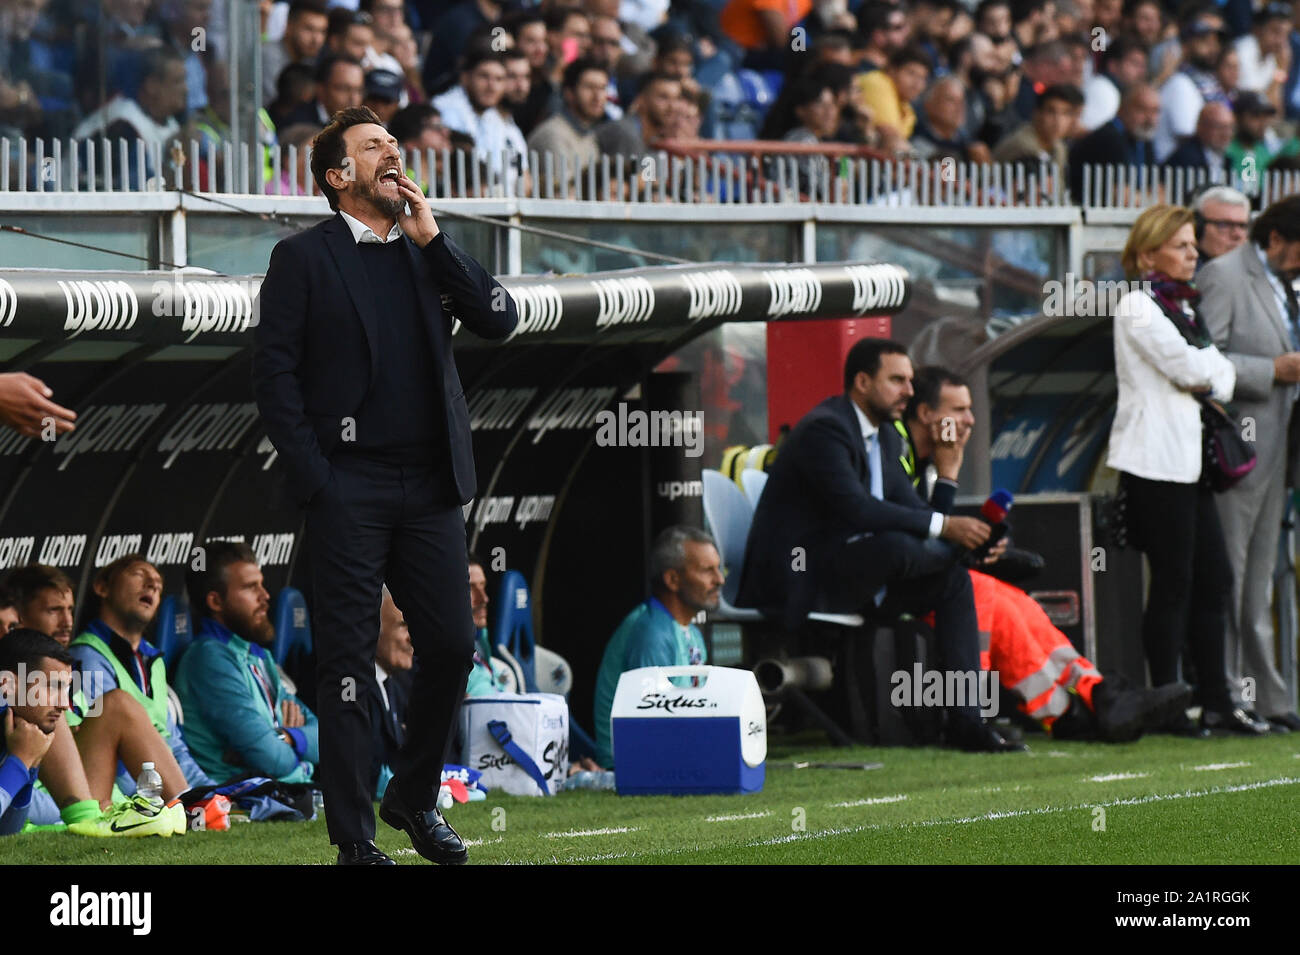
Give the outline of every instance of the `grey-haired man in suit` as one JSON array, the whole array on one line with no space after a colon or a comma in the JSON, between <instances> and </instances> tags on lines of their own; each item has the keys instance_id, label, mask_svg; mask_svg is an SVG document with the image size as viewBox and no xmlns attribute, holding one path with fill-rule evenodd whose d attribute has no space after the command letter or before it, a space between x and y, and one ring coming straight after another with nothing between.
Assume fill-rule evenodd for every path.
<instances>
[{"instance_id":1,"label":"grey-haired man in suit","mask_svg":"<svg viewBox=\"0 0 1300 955\"><path fill-rule=\"evenodd\" d=\"M1300 275L1300 196L1292 196L1271 205L1252 224L1249 241L1206 264L1196 278L1203 295L1200 311L1217 347L1235 364L1237 374L1233 405L1246 426L1254 422L1257 467L1236 486L1218 496L1217 503L1233 572L1233 604L1226 636L1227 672L1236 703L1266 719L1276 731L1300 730L1295 703L1274 661L1272 607L1273 577L1288 486L1300 472L1300 444L1288 441L1300 383L1300 304L1292 284Z\"/></svg>"}]
</instances>

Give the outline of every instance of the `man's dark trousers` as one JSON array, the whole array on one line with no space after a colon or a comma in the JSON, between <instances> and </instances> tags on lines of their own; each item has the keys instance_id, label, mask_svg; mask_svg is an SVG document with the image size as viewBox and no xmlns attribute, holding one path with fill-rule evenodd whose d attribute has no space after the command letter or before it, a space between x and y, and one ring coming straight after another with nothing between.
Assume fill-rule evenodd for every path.
<instances>
[{"instance_id":1,"label":"man's dark trousers","mask_svg":"<svg viewBox=\"0 0 1300 955\"><path fill-rule=\"evenodd\" d=\"M941 671L963 674L980 672L978 626L969 571L959 563L959 552L941 539L921 539L906 533L891 531L860 537L845 543L831 563L838 575L830 588L832 605L870 610L880 586L888 587L878 613L884 619L895 619L902 613L918 615L934 610L935 632L939 654L938 667ZM978 720L978 706L952 707L965 719Z\"/></svg>"},{"instance_id":2,"label":"man's dark trousers","mask_svg":"<svg viewBox=\"0 0 1300 955\"><path fill-rule=\"evenodd\" d=\"M375 693L374 662L380 623L381 585L386 582L407 623L418 662L409 701L406 738L393 770L402 795L417 809L437 791L454 720L472 662L474 628L471 615L463 511L447 504L446 476L436 467L387 464L358 454L334 454L328 484L308 506L306 526L314 594L319 717L329 732L320 734L320 767L331 843L347 843L374 839L374 822L369 773L372 761L370 695Z\"/></svg>"}]
</instances>

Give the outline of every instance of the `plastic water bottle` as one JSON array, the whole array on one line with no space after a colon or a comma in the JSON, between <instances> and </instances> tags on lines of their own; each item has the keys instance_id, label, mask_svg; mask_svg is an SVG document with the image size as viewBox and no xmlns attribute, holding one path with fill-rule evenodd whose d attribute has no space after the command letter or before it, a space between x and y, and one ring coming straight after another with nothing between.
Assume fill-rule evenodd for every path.
<instances>
[{"instance_id":1,"label":"plastic water bottle","mask_svg":"<svg viewBox=\"0 0 1300 955\"><path fill-rule=\"evenodd\" d=\"M156 771L154 762L144 762L139 775L136 780L137 794L150 800L154 805L159 806L163 805L162 792L162 780L160 774Z\"/></svg>"},{"instance_id":2,"label":"plastic water bottle","mask_svg":"<svg viewBox=\"0 0 1300 955\"><path fill-rule=\"evenodd\" d=\"M569 776L566 780L563 788L567 790L585 789L590 790L611 790L615 788L613 771L594 772L584 770Z\"/></svg>"}]
</instances>

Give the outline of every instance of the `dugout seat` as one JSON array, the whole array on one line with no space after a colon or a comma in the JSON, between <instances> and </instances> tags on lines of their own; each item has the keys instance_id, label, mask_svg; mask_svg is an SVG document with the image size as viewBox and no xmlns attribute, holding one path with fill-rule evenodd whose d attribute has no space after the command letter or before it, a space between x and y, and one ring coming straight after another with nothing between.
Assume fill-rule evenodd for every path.
<instances>
[{"instance_id":1,"label":"dugout seat","mask_svg":"<svg viewBox=\"0 0 1300 955\"><path fill-rule=\"evenodd\" d=\"M162 598L157 616L157 623L154 643L162 653L167 671L174 674L181 655L192 641L194 630L186 596L169 595Z\"/></svg>"},{"instance_id":2,"label":"dugout seat","mask_svg":"<svg viewBox=\"0 0 1300 955\"><path fill-rule=\"evenodd\" d=\"M756 509L767 482L769 476L766 472L751 468L747 468L742 471L741 478L742 489L751 506Z\"/></svg>"},{"instance_id":3,"label":"dugout seat","mask_svg":"<svg viewBox=\"0 0 1300 955\"><path fill-rule=\"evenodd\" d=\"M276 663L283 667L290 657L310 654L313 649L310 620L304 594L295 588L285 587L277 595L272 608L271 619L275 628L275 635L272 647L272 655Z\"/></svg>"},{"instance_id":4,"label":"dugout seat","mask_svg":"<svg viewBox=\"0 0 1300 955\"><path fill-rule=\"evenodd\" d=\"M506 661L522 681L517 692L542 692L559 694L567 699L573 685L573 673L570 664L562 656L536 643L533 629L530 592L523 576L519 571L506 570L500 583L496 605L496 622L492 642L495 654ZM596 753L596 744L570 712L570 740L571 752L584 755Z\"/></svg>"},{"instance_id":5,"label":"dugout seat","mask_svg":"<svg viewBox=\"0 0 1300 955\"><path fill-rule=\"evenodd\" d=\"M862 614L810 611L805 619L810 629L829 640L837 649L836 680L847 720L847 727L841 726L796 687L790 687L782 692L781 698L790 702L827 732L836 745L874 742L878 724L875 715L877 691L872 663L872 648L877 630L885 622L865 619ZM706 524L717 542L726 576L718 610L709 614L712 619L757 624L765 619L757 609L735 607L733 602L738 591L746 544L757 498L766 483L767 474L755 471L758 479L750 478L750 485L756 488L754 500L747 498L734 481L717 470L703 469L703 506ZM864 642L866 653L859 653L859 644Z\"/></svg>"},{"instance_id":6,"label":"dugout seat","mask_svg":"<svg viewBox=\"0 0 1300 955\"><path fill-rule=\"evenodd\" d=\"M496 618L492 644L494 648L504 647L518 667L524 681L521 691L536 692L536 644L533 630L530 593L522 573L508 569L503 575L499 586L495 608Z\"/></svg>"}]
</instances>

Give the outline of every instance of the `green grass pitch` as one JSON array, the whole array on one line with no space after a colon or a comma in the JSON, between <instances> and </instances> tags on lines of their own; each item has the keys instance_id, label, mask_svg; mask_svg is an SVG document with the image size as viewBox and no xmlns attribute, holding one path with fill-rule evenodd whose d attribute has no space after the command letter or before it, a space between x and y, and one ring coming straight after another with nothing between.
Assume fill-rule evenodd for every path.
<instances>
[{"instance_id":1,"label":"green grass pitch","mask_svg":"<svg viewBox=\"0 0 1300 955\"><path fill-rule=\"evenodd\" d=\"M620 797L612 793L576 791L550 799L497 796L449 810L448 818L470 843L470 863L670 863L907 863L1051 864L1055 863L1268 864L1300 862L1300 735L1194 740L1158 736L1123 745L1054 742L1031 734L1029 754L967 754L941 749L824 749L821 736L782 741L770 752L764 791L742 796ZM101 840L41 832L0 840L0 864L321 864L334 862L323 822L235 825L231 831L190 833L183 837ZM403 864L423 864L403 835L378 822L377 844ZM793 768L796 761L884 763L880 769Z\"/></svg>"}]
</instances>

